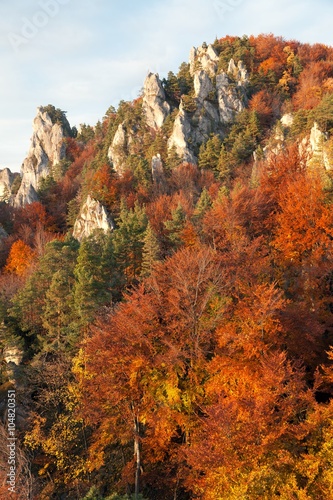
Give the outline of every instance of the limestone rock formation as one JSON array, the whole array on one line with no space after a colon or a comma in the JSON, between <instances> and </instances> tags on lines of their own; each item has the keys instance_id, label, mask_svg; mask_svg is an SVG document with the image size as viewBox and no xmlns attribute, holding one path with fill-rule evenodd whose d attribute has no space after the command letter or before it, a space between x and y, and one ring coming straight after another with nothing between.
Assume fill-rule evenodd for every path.
<instances>
[{"instance_id":1,"label":"limestone rock formation","mask_svg":"<svg viewBox=\"0 0 333 500\"><path fill-rule=\"evenodd\" d=\"M179 111L174 123L173 131L168 141L168 150L175 148L176 153L183 161L191 163L195 163L196 159L193 153L189 148L188 144L191 140L191 135L192 131L191 124L186 112L181 103Z\"/></svg>"},{"instance_id":2,"label":"limestone rock formation","mask_svg":"<svg viewBox=\"0 0 333 500\"><path fill-rule=\"evenodd\" d=\"M245 66L241 60L236 65L233 59L230 60L227 73L223 71L217 74L219 58L212 46L203 44L200 48L192 48L190 55L190 73L194 81L194 91L190 110L182 101L174 126L173 131L168 143L168 149L175 148L177 153L183 161L196 162L196 158L193 151L213 133L218 133L222 138L225 131L225 126L232 122L237 114L245 109L246 99L245 89L248 83L248 74Z\"/></svg>"},{"instance_id":3,"label":"limestone rock formation","mask_svg":"<svg viewBox=\"0 0 333 500\"><path fill-rule=\"evenodd\" d=\"M240 84L243 80L238 80L238 87L232 86L227 73L222 72L216 76L216 83L218 100L220 119L221 123L228 123L234 120L236 114L244 110L245 109L244 100L244 95L243 90Z\"/></svg>"},{"instance_id":4,"label":"limestone rock formation","mask_svg":"<svg viewBox=\"0 0 333 500\"><path fill-rule=\"evenodd\" d=\"M88 195L87 199L83 206L77 219L74 225L73 231L73 235L76 239L80 241L85 238L91 235L96 229L100 229L106 232L112 231L114 228L114 224L111 218L109 217L105 208L100 202L94 199L89 195Z\"/></svg>"},{"instance_id":5,"label":"limestone rock formation","mask_svg":"<svg viewBox=\"0 0 333 500\"><path fill-rule=\"evenodd\" d=\"M239 60L237 66L236 65L234 61L234 59L231 59L229 63L227 73L231 75L237 82L238 86L244 85L248 83L248 73L243 61Z\"/></svg>"},{"instance_id":6,"label":"limestone rock formation","mask_svg":"<svg viewBox=\"0 0 333 500\"><path fill-rule=\"evenodd\" d=\"M294 119L292 113L286 113L288 114L284 114L281 118L280 121L283 126L287 128L291 127L293 123Z\"/></svg>"},{"instance_id":7,"label":"limestone rock formation","mask_svg":"<svg viewBox=\"0 0 333 500\"><path fill-rule=\"evenodd\" d=\"M149 73L144 83L143 98L143 108L148 126L156 130L160 128L163 124L170 111L170 107L166 100L165 93L158 75L157 74Z\"/></svg>"},{"instance_id":8,"label":"limestone rock formation","mask_svg":"<svg viewBox=\"0 0 333 500\"><path fill-rule=\"evenodd\" d=\"M127 137L126 130L122 122L118 127L118 128L111 144L108 151L108 157L110 162L111 162L114 169L120 176L123 172L123 165L126 152L127 144Z\"/></svg>"},{"instance_id":9,"label":"limestone rock formation","mask_svg":"<svg viewBox=\"0 0 333 500\"><path fill-rule=\"evenodd\" d=\"M13 385L18 386L18 384L22 375L22 370L20 366L23 358L23 351L20 347L13 346L11 347L9 346L4 348L3 354L3 358L6 365L5 364L7 375L9 380Z\"/></svg>"},{"instance_id":10,"label":"limestone rock formation","mask_svg":"<svg viewBox=\"0 0 333 500\"><path fill-rule=\"evenodd\" d=\"M309 146L308 150L309 154L308 166L323 166L327 170L331 170L332 166L330 163L327 151L326 152L325 144L327 140L326 134L322 132L319 128L318 124L315 122L311 130L310 135L309 142Z\"/></svg>"},{"instance_id":11,"label":"limestone rock formation","mask_svg":"<svg viewBox=\"0 0 333 500\"><path fill-rule=\"evenodd\" d=\"M37 114L33 122L33 134L30 149L27 157L24 161L21 168L22 182L19 190L15 198L14 204L19 207L37 200L37 192L39 185L41 179L46 177L50 172L50 166L55 165L61 161L65 156L64 129L61 123L57 122L53 123L51 117L43 107L37 108Z\"/></svg>"},{"instance_id":12,"label":"limestone rock formation","mask_svg":"<svg viewBox=\"0 0 333 500\"><path fill-rule=\"evenodd\" d=\"M285 145L285 137L281 122L278 122L273 130L270 138L267 145L263 149L263 151L265 158L269 159L277 155L284 149Z\"/></svg>"},{"instance_id":13,"label":"limestone rock formation","mask_svg":"<svg viewBox=\"0 0 333 500\"><path fill-rule=\"evenodd\" d=\"M152 176L153 182L160 185L164 184L165 180L164 170L162 161L161 156L162 155L158 154L154 156L153 156L151 164L152 172Z\"/></svg>"},{"instance_id":14,"label":"limestone rock formation","mask_svg":"<svg viewBox=\"0 0 333 500\"><path fill-rule=\"evenodd\" d=\"M11 198L11 189L16 176L19 174L17 174L12 173L8 168L4 168L6 169L0 170L0 201L4 201L9 202Z\"/></svg>"},{"instance_id":15,"label":"limestone rock formation","mask_svg":"<svg viewBox=\"0 0 333 500\"><path fill-rule=\"evenodd\" d=\"M195 96L198 100L199 101L203 101L209 97L214 91L214 87L210 77L209 76L205 71L201 70L194 72L194 86Z\"/></svg>"},{"instance_id":16,"label":"limestone rock formation","mask_svg":"<svg viewBox=\"0 0 333 500\"><path fill-rule=\"evenodd\" d=\"M211 44L207 48L204 43L202 46L197 48L193 47L190 52L190 72L192 76L198 69L205 71L208 75L213 76L217 73L218 65L219 58Z\"/></svg>"}]
</instances>

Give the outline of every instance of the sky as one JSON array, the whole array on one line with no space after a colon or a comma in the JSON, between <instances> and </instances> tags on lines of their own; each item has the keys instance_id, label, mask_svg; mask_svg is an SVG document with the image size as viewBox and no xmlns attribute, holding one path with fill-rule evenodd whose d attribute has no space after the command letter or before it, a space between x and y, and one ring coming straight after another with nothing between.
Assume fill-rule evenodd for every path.
<instances>
[{"instance_id":1,"label":"sky","mask_svg":"<svg viewBox=\"0 0 333 500\"><path fill-rule=\"evenodd\" d=\"M83 123L94 125L103 118L107 109L112 105L117 108L120 100L133 100L140 94L146 75L151 71L159 74L160 78L166 77L169 71L177 72L181 63L188 60L191 47L200 45L205 41L209 43L226 35L257 35L261 33L268 33L306 43L321 43L332 45L333 0L112 0L0 0L0 169L7 167L14 171L19 171L29 149L32 132L32 123L38 106L50 104L67 112L67 117L72 127Z\"/></svg>"}]
</instances>

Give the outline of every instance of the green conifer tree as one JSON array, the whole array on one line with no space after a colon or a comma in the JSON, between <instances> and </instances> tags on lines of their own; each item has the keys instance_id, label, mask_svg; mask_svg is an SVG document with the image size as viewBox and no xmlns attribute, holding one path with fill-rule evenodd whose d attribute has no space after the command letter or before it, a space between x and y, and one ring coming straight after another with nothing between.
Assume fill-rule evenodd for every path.
<instances>
[{"instance_id":1,"label":"green conifer tree","mask_svg":"<svg viewBox=\"0 0 333 500\"><path fill-rule=\"evenodd\" d=\"M200 146L198 162L200 168L210 169L216 171L218 167L218 163L221 149L221 145L222 145L220 137L215 133L208 141Z\"/></svg>"},{"instance_id":2,"label":"green conifer tree","mask_svg":"<svg viewBox=\"0 0 333 500\"><path fill-rule=\"evenodd\" d=\"M168 238L171 243L175 249L179 248L182 244L182 241L180 235L185 226L186 218L186 214L181 204L179 203L176 209L172 211L171 216L172 214L172 219L163 223L168 231Z\"/></svg>"},{"instance_id":3,"label":"green conifer tree","mask_svg":"<svg viewBox=\"0 0 333 500\"><path fill-rule=\"evenodd\" d=\"M89 237L82 242L79 250L77 262L74 272L76 280L74 290L74 305L78 320L79 325L84 327L93 321L96 313L101 307L111 302L112 296L112 289L114 282L114 275L115 271L114 267L114 255L111 235L105 233L99 230L95 232Z\"/></svg>"},{"instance_id":4,"label":"green conifer tree","mask_svg":"<svg viewBox=\"0 0 333 500\"><path fill-rule=\"evenodd\" d=\"M64 241L55 240L47 244L44 255L39 260L35 272L30 275L26 282L24 287L13 297L10 315L16 322L21 331L32 338L32 343L35 350L40 350L49 343L48 334L50 334L51 342L54 337L54 331L57 312L59 309L59 302L68 300L70 293L64 282L67 278L70 288L73 284L73 271L76 261L79 243L74 238L70 237ZM69 325L72 319L69 308L64 302L61 306L66 308L66 321L63 314L61 320L62 326L65 327L65 322ZM58 298L54 303L56 295Z\"/></svg>"},{"instance_id":5,"label":"green conifer tree","mask_svg":"<svg viewBox=\"0 0 333 500\"><path fill-rule=\"evenodd\" d=\"M144 241L143 252L141 274L142 277L150 276L154 263L159 260L160 253L160 249L157 237L149 222L144 236L143 243Z\"/></svg>"},{"instance_id":6,"label":"green conifer tree","mask_svg":"<svg viewBox=\"0 0 333 500\"><path fill-rule=\"evenodd\" d=\"M202 218L206 212L212 205L212 201L210 196L206 188L205 186L201 193L200 197L195 207L194 214L194 220L198 220Z\"/></svg>"},{"instance_id":7,"label":"green conifer tree","mask_svg":"<svg viewBox=\"0 0 333 500\"><path fill-rule=\"evenodd\" d=\"M123 275L123 284L130 283L140 276L142 258L142 254L144 243L144 237L147 225L147 219L145 209L141 207L136 202L134 209L128 209L124 200L122 200L120 214L117 221L118 227L114 233L113 239L116 263L119 270Z\"/></svg>"}]
</instances>

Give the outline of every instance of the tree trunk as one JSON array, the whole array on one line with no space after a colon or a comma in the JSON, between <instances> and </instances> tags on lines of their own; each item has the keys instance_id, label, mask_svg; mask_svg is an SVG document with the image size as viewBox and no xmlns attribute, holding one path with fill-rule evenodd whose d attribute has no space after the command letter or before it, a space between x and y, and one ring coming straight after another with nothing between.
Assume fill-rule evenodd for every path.
<instances>
[{"instance_id":1,"label":"tree trunk","mask_svg":"<svg viewBox=\"0 0 333 500\"><path fill-rule=\"evenodd\" d=\"M140 473L141 467L140 445L139 436L139 423L137 419L138 418L135 418L134 429L135 433L134 442L134 456L136 460L135 482L135 500L138 500L139 490Z\"/></svg>"}]
</instances>

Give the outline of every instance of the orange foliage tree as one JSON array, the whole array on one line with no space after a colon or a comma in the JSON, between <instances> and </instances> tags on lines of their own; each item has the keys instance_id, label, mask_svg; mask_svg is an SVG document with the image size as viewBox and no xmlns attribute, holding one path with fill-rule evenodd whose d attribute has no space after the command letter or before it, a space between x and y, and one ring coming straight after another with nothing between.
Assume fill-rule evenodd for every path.
<instances>
[{"instance_id":1,"label":"orange foliage tree","mask_svg":"<svg viewBox=\"0 0 333 500\"><path fill-rule=\"evenodd\" d=\"M25 244L22 240L18 240L13 243L4 270L8 272L13 273L19 276L25 276L33 262L35 257L35 253L29 245Z\"/></svg>"},{"instance_id":2,"label":"orange foliage tree","mask_svg":"<svg viewBox=\"0 0 333 500\"><path fill-rule=\"evenodd\" d=\"M113 315L101 319L92 330L92 335L83 346L82 365L84 369L79 376L82 394L82 414L95 429L90 450L92 468L100 467L107 456L107 446L121 438L123 444L134 442L137 489L142 460L145 464L144 482L149 483L157 470L163 469L163 462L167 457L169 471L160 482L176 489L179 481L172 472L177 463L178 448L183 443L189 443L193 417L200 409L203 398L202 383L207 375L205 364L213 349L211 334L215 328L215 324L224 307L224 303L220 296L223 285L222 276L212 250L186 248L164 263L156 264L156 270L144 286L127 297L127 301L119 306Z\"/></svg>"}]
</instances>

